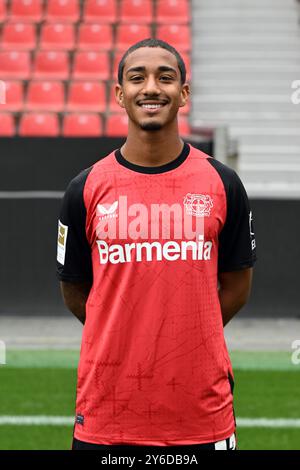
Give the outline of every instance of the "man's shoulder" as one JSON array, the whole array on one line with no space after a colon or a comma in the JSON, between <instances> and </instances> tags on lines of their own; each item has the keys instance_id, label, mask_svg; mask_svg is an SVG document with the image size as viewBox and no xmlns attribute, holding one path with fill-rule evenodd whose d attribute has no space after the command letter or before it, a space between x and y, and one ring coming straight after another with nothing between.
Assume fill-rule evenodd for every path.
<instances>
[{"instance_id":1,"label":"man's shoulder","mask_svg":"<svg viewBox=\"0 0 300 470\"><path fill-rule=\"evenodd\" d=\"M69 187L75 190L78 189L83 189L84 186L89 175L95 172L102 171L105 167L107 165L111 165L115 150L110 153L103 157L102 157L90 166L80 171L76 176L71 179L69 183Z\"/></svg>"}]
</instances>

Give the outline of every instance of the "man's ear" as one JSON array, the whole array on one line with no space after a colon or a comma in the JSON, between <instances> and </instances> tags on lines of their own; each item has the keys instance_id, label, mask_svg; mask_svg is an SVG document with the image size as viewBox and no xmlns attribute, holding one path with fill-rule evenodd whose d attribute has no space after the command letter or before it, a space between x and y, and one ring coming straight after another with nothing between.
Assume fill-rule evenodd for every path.
<instances>
[{"instance_id":1,"label":"man's ear","mask_svg":"<svg viewBox=\"0 0 300 470\"><path fill-rule=\"evenodd\" d=\"M116 84L115 87L115 94L117 103L123 108L126 106L124 106L123 93L122 86L120 84Z\"/></svg>"},{"instance_id":2,"label":"man's ear","mask_svg":"<svg viewBox=\"0 0 300 470\"><path fill-rule=\"evenodd\" d=\"M186 105L188 101L190 93L190 87L188 83L185 83L182 87L180 101L180 105L178 106L182 107Z\"/></svg>"}]
</instances>

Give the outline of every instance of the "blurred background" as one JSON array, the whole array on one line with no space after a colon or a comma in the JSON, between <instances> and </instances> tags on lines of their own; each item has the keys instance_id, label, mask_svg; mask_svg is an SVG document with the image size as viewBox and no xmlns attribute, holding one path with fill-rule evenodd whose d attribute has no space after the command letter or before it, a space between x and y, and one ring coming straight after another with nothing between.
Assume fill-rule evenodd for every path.
<instances>
[{"instance_id":1,"label":"blurred background","mask_svg":"<svg viewBox=\"0 0 300 470\"><path fill-rule=\"evenodd\" d=\"M235 373L235 406L238 424L238 443L240 449L300 449L300 353L300 308L298 271L300 252L300 3L295 0L0 0L0 204L2 221L0 235L1 260L0 271L0 449L70 449L75 400L76 374L82 326L63 306L55 273L57 221L62 196L69 181L80 171L122 145L127 131L127 116L114 100L114 87L118 61L131 44L148 37L161 38L176 47L185 61L192 90L190 103L179 112L179 130L185 140L235 169L245 185L253 213L258 259L255 267L251 300L224 330Z\"/></svg>"}]
</instances>

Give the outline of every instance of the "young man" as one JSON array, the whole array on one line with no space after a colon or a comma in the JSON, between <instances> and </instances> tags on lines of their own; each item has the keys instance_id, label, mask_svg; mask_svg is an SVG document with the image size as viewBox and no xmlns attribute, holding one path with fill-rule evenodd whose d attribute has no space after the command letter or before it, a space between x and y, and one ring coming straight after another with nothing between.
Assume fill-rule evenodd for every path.
<instances>
[{"instance_id":1,"label":"young man","mask_svg":"<svg viewBox=\"0 0 300 470\"><path fill-rule=\"evenodd\" d=\"M58 249L58 275L65 304L84 325L78 373L73 449L102 448L106 446L178 446L195 445L201 449L235 449L235 420L233 406L233 372L222 329L247 301L250 291L253 265L256 257L251 211L244 187L234 171L183 141L178 134L177 116L179 108L186 104L189 94L184 63L176 50L162 41L149 39L132 46L120 62L116 98L120 106L126 109L129 120L128 136L123 146L82 172L70 182L64 197L59 222Z\"/></svg>"}]
</instances>

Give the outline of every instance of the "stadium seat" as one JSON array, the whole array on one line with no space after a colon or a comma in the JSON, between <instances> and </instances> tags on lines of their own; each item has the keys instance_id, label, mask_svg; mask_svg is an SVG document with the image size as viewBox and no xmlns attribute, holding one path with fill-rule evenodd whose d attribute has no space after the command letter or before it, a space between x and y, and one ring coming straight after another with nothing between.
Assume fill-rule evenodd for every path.
<instances>
[{"instance_id":1,"label":"stadium seat","mask_svg":"<svg viewBox=\"0 0 300 470\"><path fill-rule=\"evenodd\" d=\"M116 100L115 93L115 88L113 84L110 88L109 95L109 109L110 113L122 113L124 112L123 108L120 107Z\"/></svg>"},{"instance_id":2,"label":"stadium seat","mask_svg":"<svg viewBox=\"0 0 300 470\"><path fill-rule=\"evenodd\" d=\"M106 121L106 130L105 134L110 137L120 137L127 136L128 128L128 117L126 113L122 113L124 114L115 114L108 116L108 117Z\"/></svg>"},{"instance_id":3,"label":"stadium seat","mask_svg":"<svg viewBox=\"0 0 300 470\"><path fill-rule=\"evenodd\" d=\"M125 0L120 3L121 10L120 17L120 21L123 23L143 23L145 24L153 22L153 5L151 0Z\"/></svg>"},{"instance_id":4,"label":"stadium seat","mask_svg":"<svg viewBox=\"0 0 300 470\"><path fill-rule=\"evenodd\" d=\"M11 137L15 135L15 122L13 114L9 113L0 113L0 136L3 137Z\"/></svg>"},{"instance_id":5,"label":"stadium seat","mask_svg":"<svg viewBox=\"0 0 300 470\"><path fill-rule=\"evenodd\" d=\"M179 54L181 55L186 67L187 77L188 82L191 78L191 62L190 55L188 53L182 52Z\"/></svg>"},{"instance_id":6,"label":"stadium seat","mask_svg":"<svg viewBox=\"0 0 300 470\"><path fill-rule=\"evenodd\" d=\"M63 111L64 107L64 87L62 83L58 81L31 81L29 84L27 93L26 104L25 106L27 111L53 111L58 112Z\"/></svg>"},{"instance_id":7,"label":"stadium seat","mask_svg":"<svg viewBox=\"0 0 300 470\"><path fill-rule=\"evenodd\" d=\"M178 118L178 122L179 134L183 136L187 136L191 134L191 130L187 116L181 115L179 114Z\"/></svg>"},{"instance_id":8,"label":"stadium seat","mask_svg":"<svg viewBox=\"0 0 300 470\"><path fill-rule=\"evenodd\" d=\"M5 23L3 27L1 45L2 49L19 50L28 50L35 49L36 45L36 36L35 25L31 24L21 23Z\"/></svg>"},{"instance_id":9,"label":"stadium seat","mask_svg":"<svg viewBox=\"0 0 300 470\"><path fill-rule=\"evenodd\" d=\"M19 81L5 81L5 88L4 93L5 99L5 103L0 103L0 111L11 111L18 112L23 108L24 100L23 83Z\"/></svg>"},{"instance_id":10,"label":"stadium seat","mask_svg":"<svg viewBox=\"0 0 300 470\"><path fill-rule=\"evenodd\" d=\"M7 18L6 19L7 15L6 4L6 0L0 0L0 23L4 22Z\"/></svg>"},{"instance_id":11,"label":"stadium seat","mask_svg":"<svg viewBox=\"0 0 300 470\"><path fill-rule=\"evenodd\" d=\"M157 29L156 37L165 41L173 45L180 52L186 52L190 51L191 47L190 28L185 25L160 25Z\"/></svg>"},{"instance_id":12,"label":"stadium seat","mask_svg":"<svg viewBox=\"0 0 300 470\"><path fill-rule=\"evenodd\" d=\"M80 81L78 82L72 82L69 87L67 106L67 111L81 111L100 112L104 112L106 109L106 95L105 84L103 83L87 81Z\"/></svg>"},{"instance_id":13,"label":"stadium seat","mask_svg":"<svg viewBox=\"0 0 300 470\"><path fill-rule=\"evenodd\" d=\"M189 2L186 0L158 0L157 4L156 15L156 23L171 24L185 24L190 22L190 17Z\"/></svg>"},{"instance_id":14,"label":"stadium seat","mask_svg":"<svg viewBox=\"0 0 300 470\"><path fill-rule=\"evenodd\" d=\"M93 51L102 50L108 50L112 48L113 42L112 33L112 29L111 25L83 23L80 26L79 31L77 49L80 50L88 50Z\"/></svg>"},{"instance_id":15,"label":"stadium seat","mask_svg":"<svg viewBox=\"0 0 300 470\"><path fill-rule=\"evenodd\" d=\"M59 23L53 24L44 24L41 31L40 49L47 50L69 50L75 48L75 41L74 26L71 24L67 24Z\"/></svg>"},{"instance_id":16,"label":"stadium seat","mask_svg":"<svg viewBox=\"0 0 300 470\"><path fill-rule=\"evenodd\" d=\"M19 136L28 137L26 136L41 137L55 137L59 136L60 132L59 120L57 114L53 113L24 113L21 117L19 129Z\"/></svg>"},{"instance_id":17,"label":"stadium seat","mask_svg":"<svg viewBox=\"0 0 300 470\"><path fill-rule=\"evenodd\" d=\"M137 24L125 25L121 24L117 29L116 49L121 50L125 50L129 48L133 44L141 40L151 37L151 28L147 25L141 25Z\"/></svg>"},{"instance_id":18,"label":"stadium seat","mask_svg":"<svg viewBox=\"0 0 300 470\"><path fill-rule=\"evenodd\" d=\"M113 79L116 80L117 80L118 69L119 63L121 59L124 54L124 52L116 52L114 53L113 64Z\"/></svg>"},{"instance_id":19,"label":"stadium seat","mask_svg":"<svg viewBox=\"0 0 300 470\"><path fill-rule=\"evenodd\" d=\"M86 0L85 3L84 14L83 18L85 22L102 23L115 23L117 19L117 11L116 0Z\"/></svg>"},{"instance_id":20,"label":"stadium seat","mask_svg":"<svg viewBox=\"0 0 300 470\"><path fill-rule=\"evenodd\" d=\"M9 13L9 20L15 21L19 21L26 22L24 21L34 22L38 22L42 20L42 4L41 0L11 0L11 5Z\"/></svg>"},{"instance_id":21,"label":"stadium seat","mask_svg":"<svg viewBox=\"0 0 300 470\"><path fill-rule=\"evenodd\" d=\"M109 58L107 52L96 52L78 52L75 54L72 78L75 79L84 79L105 80L109 79L110 73Z\"/></svg>"},{"instance_id":22,"label":"stadium seat","mask_svg":"<svg viewBox=\"0 0 300 470\"><path fill-rule=\"evenodd\" d=\"M8 51L4 52L0 52L0 75L1 79L15 79L26 80L30 78L31 72L31 67L30 56L29 52L19 51Z\"/></svg>"},{"instance_id":23,"label":"stadium seat","mask_svg":"<svg viewBox=\"0 0 300 470\"><path fill-rule=\"evenodd\" d=\"M69 77L69 66L68 53L63 51L38 51L36 54L35 59L33 76L36 80L38 78L67 80Z\"/></svg>"},{"instance_id":24,"label":"stadium seat","mask_svg":"<svg viewBox=\"0 0 300 470\"><path fill-rule=\"evenodd\" d=\"M90 113L82 114L77 114L69 114L64 116L63 127L62 135L66 137L97 137L103 135L103 128L102 121L99 115Z\"/></svg>"},{"instance_id":25,"label":"stadium seat","mask_svg":"<svg viewBox=\"0 0 300 470\"><path fill-rule=\"evenodd\" d=\"M47 6L45 19L49 22L78 22L80 15L79 4L79 0L49 0L46 2Z\"/></svg>"}]
</instances>

